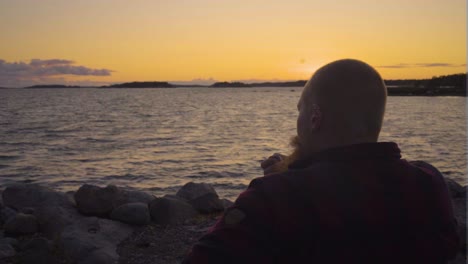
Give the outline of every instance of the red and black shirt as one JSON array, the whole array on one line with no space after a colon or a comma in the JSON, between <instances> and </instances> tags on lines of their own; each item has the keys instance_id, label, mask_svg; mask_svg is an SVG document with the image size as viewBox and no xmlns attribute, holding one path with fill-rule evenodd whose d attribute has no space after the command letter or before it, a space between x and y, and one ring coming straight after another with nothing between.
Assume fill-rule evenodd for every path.
<instances>
[{"instance_id":1,"label":"red and black shirt","mask_svg":"<svg viewBox=\"0 0 468 264\"><path fill-rule=\"evenodd\" d=\"M432 166L424 162L409 162L401 158L398 146L394 143L364 143L325 150L309 158L290 165L288 171L255 179L211 229L192 249L184 263L361 263L444 263L456 254L459 241L456 230L456 223L447 188L442 175Z\"/></svg>"}]
</instances>

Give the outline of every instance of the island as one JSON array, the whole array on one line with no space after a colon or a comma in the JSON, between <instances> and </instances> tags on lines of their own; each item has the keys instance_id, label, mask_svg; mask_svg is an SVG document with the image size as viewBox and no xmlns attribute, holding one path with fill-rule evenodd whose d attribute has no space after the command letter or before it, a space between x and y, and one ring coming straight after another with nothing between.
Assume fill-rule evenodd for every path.
<instances>
[{"instance_id":1,"label":"island","mask_svg":"<svg viewBox=\"0 0 468 264\"><path fill-rule=\"evenodd\" d=\"M230 87L252 87L252 85L240 82L217 82L213 84L209 87L219 88Z\"/></svg>"},{"instance_id":2,"label":"island","mask_svg":"<svg viewBox=\"0 0 468 264\"><path fill-rule=\"evenodd\" d=\"M387 87L388 95L409 96L466 96L466 87L467 73L461 73L457 74L433 77L430 79L418 79L396 80L384 80Z\"/></svg>"},{"instance_id":3,"label":"island","mask_svg":"<svg viewBox=\"0 0 468 264\"><path fill-rule=\"evenodd\" d=\"M254 87L304 87L307 81L305 80L299 80L297 81L276 82L268 82L252 83L251 86Z\"/></svg>"},{"instance_id":4,"label":"island","mask_svg":"<svg viewBox=\"0 0 468 264\"><path fill-rule=\"evenodd\" d=\"M153 81L151 82L129 82L120 84L116 84L107 86L102 86L99 88L174 88L175 86L167 82Z\"/></svg>"},{"instance_id":5,"label":"island","mask_svg":"<svg viewBox=\"0 0 468 264\"><path fill-rule=\"evenodd\" d=\"M384 80L389 96L467 96L467 88L466 84L467 78L467 73L460 73L451 75L437 76L427 79L396 79ZM308 80L298 80L296 81L289 81L257 82L247 83L236 81L229 82L225 81L221 82L216 82L212 85L182 84L171 83L166 81L136 81L97 87L54 84L36 85L23 88L27 89L48 88L250 88L273 87L289 88L294 87L304 87ZM0 89L11 89L1 87Z\"/></svg>"},{"instance_id":6,"label":"island","mask_svg":"<svg viewBox=\"0 0 468 264\"><path fill-rule=\"evenodd\" d=\"M74 85L70 86L66 85L52 84L46 84L44 85L35 85L27 87L24 88L27 89L34 89L51 88L85 88L83 87Z\"/></svg>"}]
</instances>

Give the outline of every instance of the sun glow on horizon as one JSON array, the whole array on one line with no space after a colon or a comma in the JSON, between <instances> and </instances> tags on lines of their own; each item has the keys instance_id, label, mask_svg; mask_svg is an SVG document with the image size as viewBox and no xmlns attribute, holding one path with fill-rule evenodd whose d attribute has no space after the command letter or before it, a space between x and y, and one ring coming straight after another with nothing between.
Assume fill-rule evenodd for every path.
<instances>
[{"instance_id":1,"label":"sun glow on horizon","mask_svg":"<svg viewBox=\"0 0 468 264\"><path fill-rule=\"evenodd\" d=\"M49 60L54 59L71 60L88 69L103 69L112 70L111 75L78 75L73 71L55 75L35 76L34 82L94 82L111 83L131 81L189 81L197 79L213 79L217 81L229 81L255 79L301 80L309 78L320 66L337 59L348 58L360 59L377 68L385 79L424 78L455 73L466 72L466 4L464 0L445 1L441 0L397 0L317 1L295 0L286 2L280 1L252 0L248 2L203 0L194 1L142 1L106 0L73 2L61 1L6 0L0 3L0 28L4 41L0 42L0 66L0 86L10 82L29 80L27 75L12 75L12 63L17 62L29 63L31 59Z\"/></svg>"}]
</instances>

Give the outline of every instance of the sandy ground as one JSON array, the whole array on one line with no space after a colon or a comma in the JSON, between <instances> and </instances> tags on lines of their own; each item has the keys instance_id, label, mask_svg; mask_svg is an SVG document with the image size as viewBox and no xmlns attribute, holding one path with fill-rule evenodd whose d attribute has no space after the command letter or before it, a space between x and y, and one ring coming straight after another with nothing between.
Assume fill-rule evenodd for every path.
<instances>
[{"instance_id":1,"label":"sandy ground","mask_svg":"<svg viewBox=\"0 0 468 264\"><path fill-rule=\"evenodd\" d=\"M153 223L136 229L131 236L119 244L117 251L120 256L119 264L166 264L181 263L183 259L191 247L215 223L220 214L216 214L197 218L183 225L177 226L169 226L165 227L157 225Z\"/></svg>"}]
</instances>

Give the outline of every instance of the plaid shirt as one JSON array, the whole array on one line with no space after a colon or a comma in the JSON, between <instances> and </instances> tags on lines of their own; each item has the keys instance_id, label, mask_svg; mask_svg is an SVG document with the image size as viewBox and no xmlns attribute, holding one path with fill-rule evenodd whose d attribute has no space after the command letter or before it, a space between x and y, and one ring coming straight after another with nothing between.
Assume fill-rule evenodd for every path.
<instances>
[{"instance_id":1,"label":"plaid shirt","mask_svg":"<svg viewBox=\"0 0 468 264\"><path fill-rule=\"evenodd\" d=\"M426 263L444 263L456 254L459 244L454 215L447 188L442 175L432 166L424 162L409 162L401 158L397 143L365 143L330 149L320 152L308 159L294 163L290 166L288 171L255 179L211 229L191 250L184 263L359 263Z\"/></svg>"}]
</instances>

